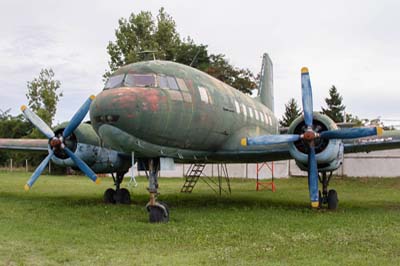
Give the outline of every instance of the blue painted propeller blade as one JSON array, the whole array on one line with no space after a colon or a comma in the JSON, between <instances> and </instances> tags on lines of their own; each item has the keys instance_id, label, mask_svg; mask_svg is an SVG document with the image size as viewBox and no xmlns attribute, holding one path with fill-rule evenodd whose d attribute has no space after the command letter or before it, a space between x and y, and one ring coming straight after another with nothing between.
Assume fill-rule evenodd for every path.
<instances>
[{"instance_id":1,"label":"blue painted propeller blade","mask_svg":"<svg viewBox=\"0 0 400 266\"><path fill-rule=\"evenodd\" d=\"M309 127L312 126L313 120L313 104L312 91L309 73L308 69L304 66L301 70L301 75L302 95L302 103L304 115L305 124Z\"/></svg>"},{"instance_id":2,"label":"blue painted propeller blade","mask_svg":"<svg viewBox=\"0 0 400 266\"><path fill-rule=\"evenodd\" d=\"M311 206L314 208L318 208L319 206L318 184L319 180L318 179L318 171L316 157L315 152L315 148L312 146L310 146L310 150L308 156L308 181L310 198L311 202Z\"/></svg>"},{"instance_id":3,"label":"blue painted propeller blade","mask_svg":"<svg viewBox=\"0 0 400 266\"><path fill-rule=\"evenodd\" d=\"M49 161L52 157L54 153L52 152L54 151L50 150L48 155L40 164L36 169L29 180L28 181L25 186L25 190L28 191L33 185L38 178L44 170L47 165Z\"/></svg>"},{"instance_id":4,"label":"blue painted propeller blade","mask_svg":"<svg viewBox=\"0 0 400 266\"><path fill-rule=\"evenodd\" d=\"M321 138L330 139L345 139L360 138L370 136L378 135L380 130L380 129L374 127L372 128L351 128L336 130L330 130L319 133Z\"/></svg>"},{"instance_id":5,"label":"blue painted propeller blade","mask_svg":"<svg viewBox=\"0 0 400 266\"><path fill-rule=\"evenodd\" d=\"M53 130L37 115L29 109L24 105L22 107L21 105L21 110L26 118L41 132L49 139L53 138L55 136Z\"/></svg>"},{"instance_id":6,"label":"blue painted propeller blade","mask_svg":"<svg viewBox=\"0 0 400 266\"><path fill-rule=\"evenodd\" d=\"M283 134L281 135L266 135L254 137L251 137L247 138L247 145L251 146L252 145L268 145L285 143L292 142L296 141L300 139L300 135L288 134Z\"/></svg>"},{"instance_id":7,"label":"blue painted propeller blade","mask_svg":"<svg viewBox=\"0 0 400 266\"><path fill-rule=\"evenodd\" d=\"M87 164L74 154L71 150L66 147L64 149L65 151L68 155L71 158L81 171L85 173L91 180L97 183L101 182L100 181L100 179L98 179L96 175Z\"/></svg>"},{"instance_id":8,"label":"blue painted propeller blade","mask_svg":"<svg viewBox=\"0 0 400 266\"><path fill-rule=\"evenodd\" d=\"M70 121L70 122L66 128L64 129L63 136L64 138L69 136L80 124L88 112L91 104L95 97L94 95L93 95L89 97L75 114Z\"/></svg>"}]
</instances>

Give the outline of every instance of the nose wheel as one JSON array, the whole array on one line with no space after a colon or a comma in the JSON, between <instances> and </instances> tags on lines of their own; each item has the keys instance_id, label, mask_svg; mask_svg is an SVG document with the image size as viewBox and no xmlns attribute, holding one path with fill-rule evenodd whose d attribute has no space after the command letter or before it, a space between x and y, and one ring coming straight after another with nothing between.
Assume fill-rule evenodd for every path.
<instances>
[{"instance_id":1,"label":"nose wheel","mask_svg":"<svg viewBox=\"0 0 400 266\"><path fill-rule=\"evenodd\" d=\"M336 210L338 206L338 201L339 203L338 196L336 190L332 189L328 191L328 188L330 180L332 176L332 172L330 172L328 176L326 172L322 172L319 176L319 180L322 185L322 194L320 190L319 193L319 202L320 208L324 205L326 205L328 209L332 210Z\"/></svg>"},{"instance_id":2,"label":"nose wheel","mask_svg":"<svg viewBox=\"0 0 400 266\"><path fill-rule=\"evenodd\" d=\"M125 188L120 188L120 184L122 183L124 176L125 173L119 173L116 173L116 177L113 173L112 175L116 189L115 190L111 188L107 189L104 193L104 197L103 198L105 203L110 204L130 204L131 200L129 191Z\"/></svg>"}]
</instances>

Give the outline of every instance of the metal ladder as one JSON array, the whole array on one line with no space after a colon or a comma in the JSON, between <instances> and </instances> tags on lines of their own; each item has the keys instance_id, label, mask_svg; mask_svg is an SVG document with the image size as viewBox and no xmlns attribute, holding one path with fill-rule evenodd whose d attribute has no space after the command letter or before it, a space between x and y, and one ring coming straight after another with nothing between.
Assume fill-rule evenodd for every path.
<instances>
[{"instance_id":1,"label":"metal ladder","mask_svg":"<svg viewBox=\"0 0 400 266\"><path fill-rule=\"evenodd\" d=\"M206 165L207 164L203 164L197 163L191 165L186 173L185 178L185 182L182 187L181 190L182 193L190 193L192 192L202 173Z\"/></svg>"}]
</instances>

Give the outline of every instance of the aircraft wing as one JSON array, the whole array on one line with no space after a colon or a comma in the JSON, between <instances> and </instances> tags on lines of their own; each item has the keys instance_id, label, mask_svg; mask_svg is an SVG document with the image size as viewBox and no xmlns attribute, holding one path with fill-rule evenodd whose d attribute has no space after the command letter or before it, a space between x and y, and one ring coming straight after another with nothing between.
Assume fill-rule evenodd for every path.
<instances>
[{"instance_id":1,"label":"aircraft wing","mask_svg":"<svg viewBox=\"0 0 400 266\"><path fill-rule=\"evenodd\" d=\"M384 131L381 136L370 137L358 139L344 141L344 152L349 153L368 152L373 151L393 149L400 149L400 130L392 130L390 131Z\"/></svg>"},{"instance_id":2,"label":"aircraft wing","mask_svg":"<svg viewBox=\"0 0 400 266\"><path fill-rule=\"evenodd\" d=\"M48 149L48 140L46 139L18 139L0 138L0 149L13 150L35 151L47 151Z\"/></svg>"}]
</instances>

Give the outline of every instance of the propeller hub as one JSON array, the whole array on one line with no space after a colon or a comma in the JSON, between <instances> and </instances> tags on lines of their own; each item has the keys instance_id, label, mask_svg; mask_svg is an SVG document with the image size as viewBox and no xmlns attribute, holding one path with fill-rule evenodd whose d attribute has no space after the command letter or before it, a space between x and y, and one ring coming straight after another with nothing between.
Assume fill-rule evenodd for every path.
<instances>
[{"instance_id":1,"label":"propeller hub","mask_svg":"<svg viewBox=\"0 0 400 266\"><path fill-rule=\"evenodd\" d=\"M62 141L58 138L55 137L50 140L50 145L52 148L59 149L61 147Z\"/></svg>"},{"instance_id":2,"label":"propeller hub","mask_svg":"<svg viewBox=\"0 0 400 266\"><path fill-rule=\"evenodd\" d=\"M309 130L308 130L302 134L301 138L307 141L312 141L316 139L316 138L320 135L311 129Z\"/></svg>"}]
</instances>

